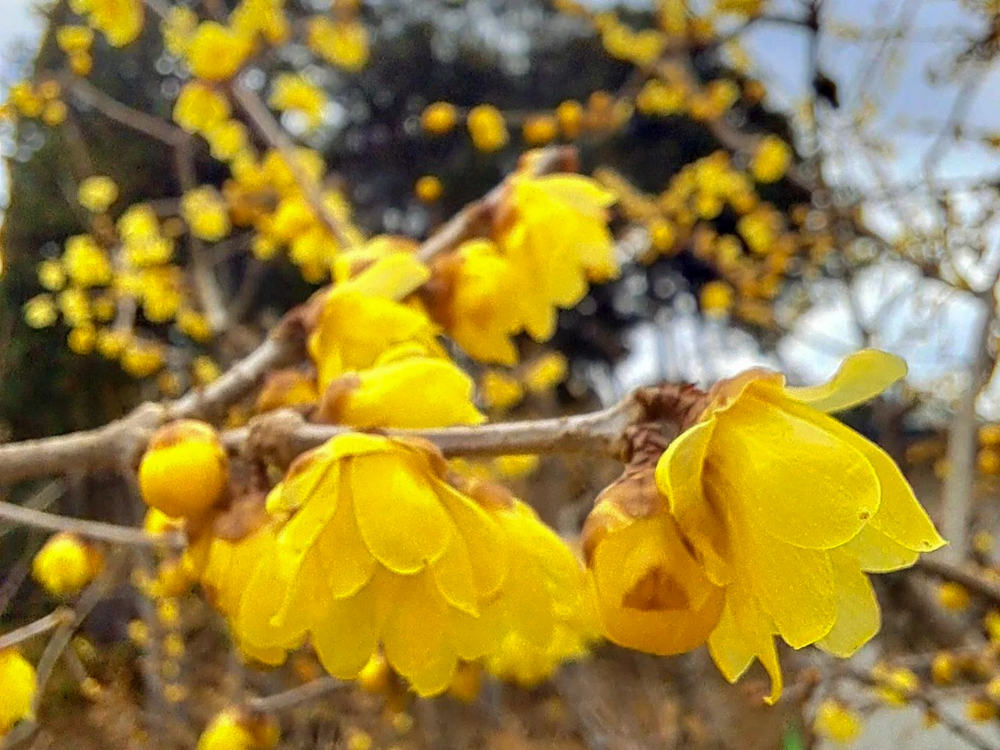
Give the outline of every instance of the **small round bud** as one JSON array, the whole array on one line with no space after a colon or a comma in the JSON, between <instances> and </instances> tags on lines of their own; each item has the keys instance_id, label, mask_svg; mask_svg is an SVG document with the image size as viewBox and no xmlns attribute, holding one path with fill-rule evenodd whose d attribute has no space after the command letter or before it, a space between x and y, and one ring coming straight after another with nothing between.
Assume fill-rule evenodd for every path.
<instances>
[{"instance_id":1,"label":"small round bud","mask_svg":"<svg viewBox=\"0 0 1000 750\"><path fill-rule=\"evenodd\" d=\"M77 593L94 579L103 566L103 558L98 550L72 534L64 532L53 536L36 555L32 564L32 577L50 593L57 596L65 596Z\"/></svg>"},{"instance_id":2,"label":"small round bud","mask_svg":"<svg viewBox=\"0 0 1000 750\"><path fill-rule=\"evenodd\" d=\"M139 482L144 502L171 517L198 517L204 515L222 498L227 483L227 457L216 433L210 425L195 420L181 420L160 428L153 437L139 467Z\"/></svg>"},{"instance_id":3,"label":"small round bud","mask_svg":"<svg viewBox=\"0 0 1000 750\"><path fill-rule=\"evenodd\" d=\"M277 725L268 717L245 715L237 709L229 709L220 713L212 720L199 739L197 750L267 750L275 746L279 738Z\"/></svg>"},{"instance_id":4,"label":"small round bud","mask_svg":"<svg viewBox=\"0 0 1000 750\"><path fill-rule=\"evenodd\" d=\"M444 135L451 131L457 123L458 115L455 107L448 102L436 102L426 107L421 116L421 125L424 131L433 135Z\"/></svg>"}]
</instances>

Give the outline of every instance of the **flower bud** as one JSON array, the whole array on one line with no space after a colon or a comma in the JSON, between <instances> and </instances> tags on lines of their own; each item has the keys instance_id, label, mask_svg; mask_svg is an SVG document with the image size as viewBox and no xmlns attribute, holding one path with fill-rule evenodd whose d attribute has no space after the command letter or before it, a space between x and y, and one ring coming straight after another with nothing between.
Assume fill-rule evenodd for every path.
<instances>
[{"instance_id":1,"label":"flower bud","mask_svg":"<svg viewBox=\"0 0 1000 750\"><path fill-rule=\"evenodd\" d=\"M197 750L266 750L275 746L279 738L279 729L271 717L250 715L235 709L228 709L216 715L198 740Z\"/></svg>"},{"instance_id":2,"label":"flower bud","mask_svg":"<svg viewBox=\"0 0 1000 750\"><path fill-rule=\"evenodd\" d=\"M36 681L34 668L15 648L0 650L0 685L4 686L0 694L0 739L20 720L32 717L33 713L32 705L36 690Z\"/></svg>"},{"instance_id":3,"label":"flower bud","mask_svg":"<svg viewBox=\"0 0 1000 750\"><path fill-rule=\"evenodd\" d=\"M51 594L58 596L72 595L78 592L93 580L103 567L103 558L99 550L70 533L64 533L53 535L36 555L32 564L32 577Z\"/></svg>"},{"instance_id":4,"label":"flower bud","mask_svg":"<svg viewBox=\"0 0 1000 750\"><path fill-rule=\"evenodd\" d=\"M170 517L198 517L203 515L219 502L225 490L227 481L227 460L225 452L214 429L208 424L192 420L181 420L165 426L155 433L139 466L139 482L144 502Z\"/></svg>"}]
</instances>

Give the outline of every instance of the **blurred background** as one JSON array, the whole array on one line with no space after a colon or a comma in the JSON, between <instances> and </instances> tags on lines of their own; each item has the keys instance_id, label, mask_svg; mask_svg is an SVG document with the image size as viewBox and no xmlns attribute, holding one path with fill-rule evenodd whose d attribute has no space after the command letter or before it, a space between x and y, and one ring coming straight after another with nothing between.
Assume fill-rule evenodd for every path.
<instances>
[{"instance_id":1,"label":"blurred background","mask_svg":"<svg viewBox=\"0 0 1000 750\"><path fill-rule=\"evenodd\" d=\"M887 396L844 417L898 459L950 544L942 556L975 579L961 586L920 570L879 577L883 633L851 662L834 664L817 653L783 653L791 686L779 707L762 707L763 672L731 688L702 651L665 661L606 647L531 688L490 681L431 702L349 688L293 716L288 747L704 748L909 747L1000 748L1000 672L993 647L1000 637L1000 572L993 540L1000 518L1000 384L996 377L1000 119L1000 5L994 0L705 0L640 2L509 0L287 1L291 35L253 58L239 81L271 109L292 141L319 153L359 237L387 233L420 239L500 181L528 149L560 142L578 148L581 173L592 174L618 197L614 220L624 272L560 315L557 336L546 346L520 341L522 365L507 370L474 366L484 407L497 419L572 413L615 402L637 386L664 380L705 385L758 363L782 370L796 383L812 383L831 375L845 355L871 345L905 357L911 375ZM210 380L254 346L281 314L329 279L309 265L306 248L274 248L261 241L260 211L212 143L192 146L187 178L173 159L171 113L189 73L168 40L174 0L140 5L146 24L134 42L116 48L101 35L76 47L61 29L79 25L81 5L0 0L0 97L7 100L0 128L4 156L0 294L0 434L9 441L101 425L145 399L165 397ZM78 645L82 669L102 686L100 700L81 692L73 669L62 675L62 695L45 709L38 747L160 747L149 717L178 745L246 684L273 690L306 679L317 667L307 657L274 674L236 667L218 619L189 599L175 621L125 587L92 617ZM152 208L167 240L178 242L176 262L135 286L78 293L52 270L68 238L101 229L137 203ZM554 526L572 536L597 492L615 477L617 466L559 457L493 467ZM224 326L203 325L212 312L198 292L195 244L181 249L178 202L192 176L224 197L233 230L205 248L228 315ZM97 476L13 498L99 519L133 523L135 511L114 478ZM0 542L0 602L10 623L29 619L49 606L27 578L27 564L42 540L25 531L6 531ZM113 179L118 197L97 219L79 206L79 184L96 174ZM501 112L504 142L485 148L467 114L484 103ZM343 34L330 48L305 41L300 29L317 16L329 16ZM453 105L460 124L442 131L426 115L435 101ZM275 81L288 73L307 83L289 105L275 98ZM149 642L182 633L186 649L170 660ZM191 9L221 18L235 3L207 0ZM149 701L167 685L179 699Z\"/></svg>"}]
</instances>

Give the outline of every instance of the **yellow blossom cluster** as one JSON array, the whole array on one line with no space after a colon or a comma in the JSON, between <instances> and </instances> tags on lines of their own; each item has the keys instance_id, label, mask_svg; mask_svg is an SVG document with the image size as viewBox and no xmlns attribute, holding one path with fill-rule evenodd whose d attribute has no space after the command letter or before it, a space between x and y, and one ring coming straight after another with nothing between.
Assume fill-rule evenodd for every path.
<instances>
[{"instance_id":1,"label":"yellow blossom cluster","mask_svg":"<svg viewBox=\"0 0 1000 750\"><path fill-rule=\"evenodd\" d=\"M135 41L143 30L144 20L144 8L141 0L70 0L70 7L73 12L83 17L89 27L101 33L112 47L122 47Z\"/></svg>"},{"instance_id":2,"label":"yellow blossom cluster","mask_svg":"<svg viewBox=\"0 0 1000 750\"><path fill-rule=\"evenodd\" d=\"M39 119L48 126L56 126L63 122L67 115L67 106L61 98L62 90L58 81L50 79L37 84L27 81L20 81L9 87L7 99L2 108L2 115L8 117L18 116L30 119Z\"/></svg>"},{"instance_id":3,"label":"yellow blossom cluster","mask_svg":"<svg viewBox=\"0 0 1000 750\"><path fill-rule=\"evenodd\" d=\"M76 75L85 76L91 72L93 64L91 52L94 36L93 28L83 25L65 25L56 28L56 41L58 46L67 56L70 68Z\"/></svg>"}]
</instances>

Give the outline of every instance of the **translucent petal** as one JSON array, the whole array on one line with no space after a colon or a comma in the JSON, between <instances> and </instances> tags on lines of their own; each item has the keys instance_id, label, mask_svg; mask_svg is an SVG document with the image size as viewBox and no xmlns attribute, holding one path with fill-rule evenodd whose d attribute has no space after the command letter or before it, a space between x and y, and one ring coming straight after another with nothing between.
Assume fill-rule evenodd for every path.
<instances>
[{"instance_id":1,"label":"translucent petal","mask_svg":"<svg viewBox=\"0 0 1000 750\"><path fill-rule=\"evenodd\" d=\"M356 277L347 283L352 290L368 297L383 297L388 299L401 300L425 283L430 277L430 270L411 253L391 253L380 258Z\"/></svg>"},{"instance_id":2,"label":"translucent petal","mask_svg":"<svg viewBox=\"0 0 1000 750\"><path fill-rule=\"evenodd\" d=\"M313 544L338 509L338 498L343 486L339 461L325 460L306 472L286 478L282 495L282 505L287 497L300 508L279 533L280 554L292 558L301 557Z\"/></svg>"},{"instance_id":3,"label":"translucent petal","mask_svg":"<svg viewBox=\"0 0 1000 750\"><path fill-rule=\"evenodd\" d=\"M881 624L879 604L867 576L862 572L856 559L839 550L833 550L829 553L832 561L837 610L836 623L828 635L816 644L821 648L841 658L848 658L878 633Z\"/></svg>"},{"instance_id":4,"label":"translucent petal","mask_svg":"<svg viewBox=\"0 0 1000 750\"><path fill-rule=\"evenodd\" d=\"M735 683L745 672L757 657L749 639L745 638L738 627L728 602L723 608L718 624L708 638L708 646L711 657L723 676L731 683Z\"/></svg>"},{"instance_id":5,"label":"translucent petal","mask_svg":"<svg viewBox=\"0 0 1000 750\"><path fill-rule=\"evenodd\" d=\"M852 539L879 507L880 494L877 476L869 461L857 449L808 415L800 415L755 397L752 384L737 403L715 418L717 422L708 456L709 467L730 482L750 522L780 540L805 548L822 549L838 546ZM815 411L817 417L827 417Z\"/></svg>"},{"instance_id":6,"label":"translucent petal","mask_svg":"<svg viewBox=\"0 0 1000 750\"><path fill-rule=\"evenodd\" d=\"M476 503L445 482L434 481L438 496L453 520L468 550L478 596L482 600L491 598L499 591L507 573L510 554L505 533L494 519Z\"/></svg>"},{"instance_id":7,"label":"translucent petal","mask_svg":"<svg viewBox=\"0 0 1000 750\"><path fill-rule=\"evenodd\" d=\"M355 514L362 539L375 558L393 572L405 574L415 573L442 556L454 530L453 524L428 480L420 476L398 455L373 454L352 461L352 490Z\"/></svg>"},{"instance_id":8,"label":"translucent petal","mask_svg":"<svg viewBox=\"0 0 1000 750\"><path fill-rule=\"evenodd\" d=\"M341 481L344 500L339 504L337 512L321 531L310 554L314 556L319 566L327 595L337 599L352 595L370 580L376 567L376 561L362 539L358 529L354 511L354 500L348 496L349 472L342 472Z\"/></svg>"},{"instance_id":9,"label":"translucent petal","mask_svg":"<svg viewBox=\"0 0 1000 750\"><path fill-rule=\"evenodd\" d=\"M928 552L939 548L945 544L917 499L911 487L896 464L887 453L878 446L833 418L812 413L812 418L826 431L851 445L869 461L877 476L881 493L881 503L868 524L904 547L917 552ZM810 413L810 407L785 403L790 412L804 415Z\"/></svg>"},{"instance_id":10,"label":"translucent petal","mask_svg":"<svg viewBox=\"0 0 1000 750\"><path fill-rule=\"evenodd\" d=\"M458 656L452 633L449 608L432 583L428 572L415 575L399 590L396 608L385 623L383 641L387 662L409 682L420 696L434 695L444 691L450 683L457 664Z\"/></svg>"},{"instance_id":11,"label":"translucent petal","mask_svg":"<svg viewBox=\"0 0 1000 750\"><path fill-rule=\"evenodd\" d=\"M836 608L830 559L827 551L803 549L776 539L761 530L741 529L735 532L740 535L739 546L746 549L746 564L739 566L738 576L751 580L754 593L761 606L771 617L780 635L795 649L814 643L829 633L836 619Z\"/></svg>"},{"instance_id":12,"label":"translucent petal","mask_svg":"<svg viewBox=\"0 0 1000 750\"><path fill-rule=\"evenodd\" d=\"M377 582L373 581L354 596L329 602L312 628L312 642L321 663L328 673L338 678L349 679L355 677L371 656L378 644L378 636L376 610Z\"/></svg>"},{"instance_id":13,"label":"translucent petal","mask_svg":"<svg viewBox=\"0 0 1000 750\"><path fill-rule=\"evenodd\" d=\"M788 387L784 389L787 396L824 412L834 412L847 409L876 397L906 375L907 367L903 359L879 350L867 349L848 356L830 381L824 384L810 387Z\"/></svg>"},{"instance_id":14,"label":"translucent petal","mask_svg":"<svg viewBox=\"0 0 1000 750\"><path fill-rule=\"evenodd\" d=\"M473 616L478 616L479 612L478 600L473 571L465 543L459 535L454 535L442 556L430 566L437 589L449 605Z\"/></svg>"},{"instance_id":15,"label":"translucent petal","mask_svg":"<svg viewBox=\"0 0 1000 750\"><path fill-rule=\"evenodd\" d=\"M875 528L869 522L856 537L837 549L853 556L859 563L861 570L871 573L886 573L911 567L919 557L919 553L908 549L897 543Z\"/></svg>"},{"instance_id":16,"label":"translucent petal","mask_svg":"<svg viewBox=\"0 0 1000 750\"><path fill-rule=\"evenodd\" d=\"M723 518L704 488L704 463L716 422L710 420L695 425L684 432L670 444L656 465L656 483L662 495L667 498L671 511L687 540L692 544L703 564L708 578L717 585L728 583L732 574L725 560L730 556Z\"/></svg>"},{"instance_id":17,"label":"translucent petal","mask_svg":"<svg viewBox=\"0 0 1000 750\"><path fill-rule=\"evenodd\" d=\"M290 582L283 573L277 556L272 554L262 558L249 582L235 618L235 626L240 638L241 643L262 649L291 645L304 631L304 627L293 633L272 624L272 619L279 611L284 603ZM300 616L301 621L305 622L305 618Z\"/></svg>"},{"instance_id":18,"label":"translucent petal","mask_svg":"<svg viewBox=\"0 0 1000 750\"><path fill-rule=\"evenodd\" d=\"M748 587L737 582L726 589L726 604L732 616L732 627L714 631L709 638L709 650L725 677L734 672L741 664L748 649L759 659L771 678L771 692L766 702L773 705L783 692L783 678L772 634L773 624L754 598L752 591Z\"/></svg>"},{"instance_id":19,"label":"translucent petal","mask_svg":"<svg viewBox=\"0 0 1000 750\"><path fill-rule=\"evenodd\" d=\"M523 638L534 643L547 644L552 638L554 626L551 598L546 588L542 571L533 557L525 550L511 546L512 555L508 575L497 603L501 608L505 630L516 630Z\"/></svg>"}]
</instances>

